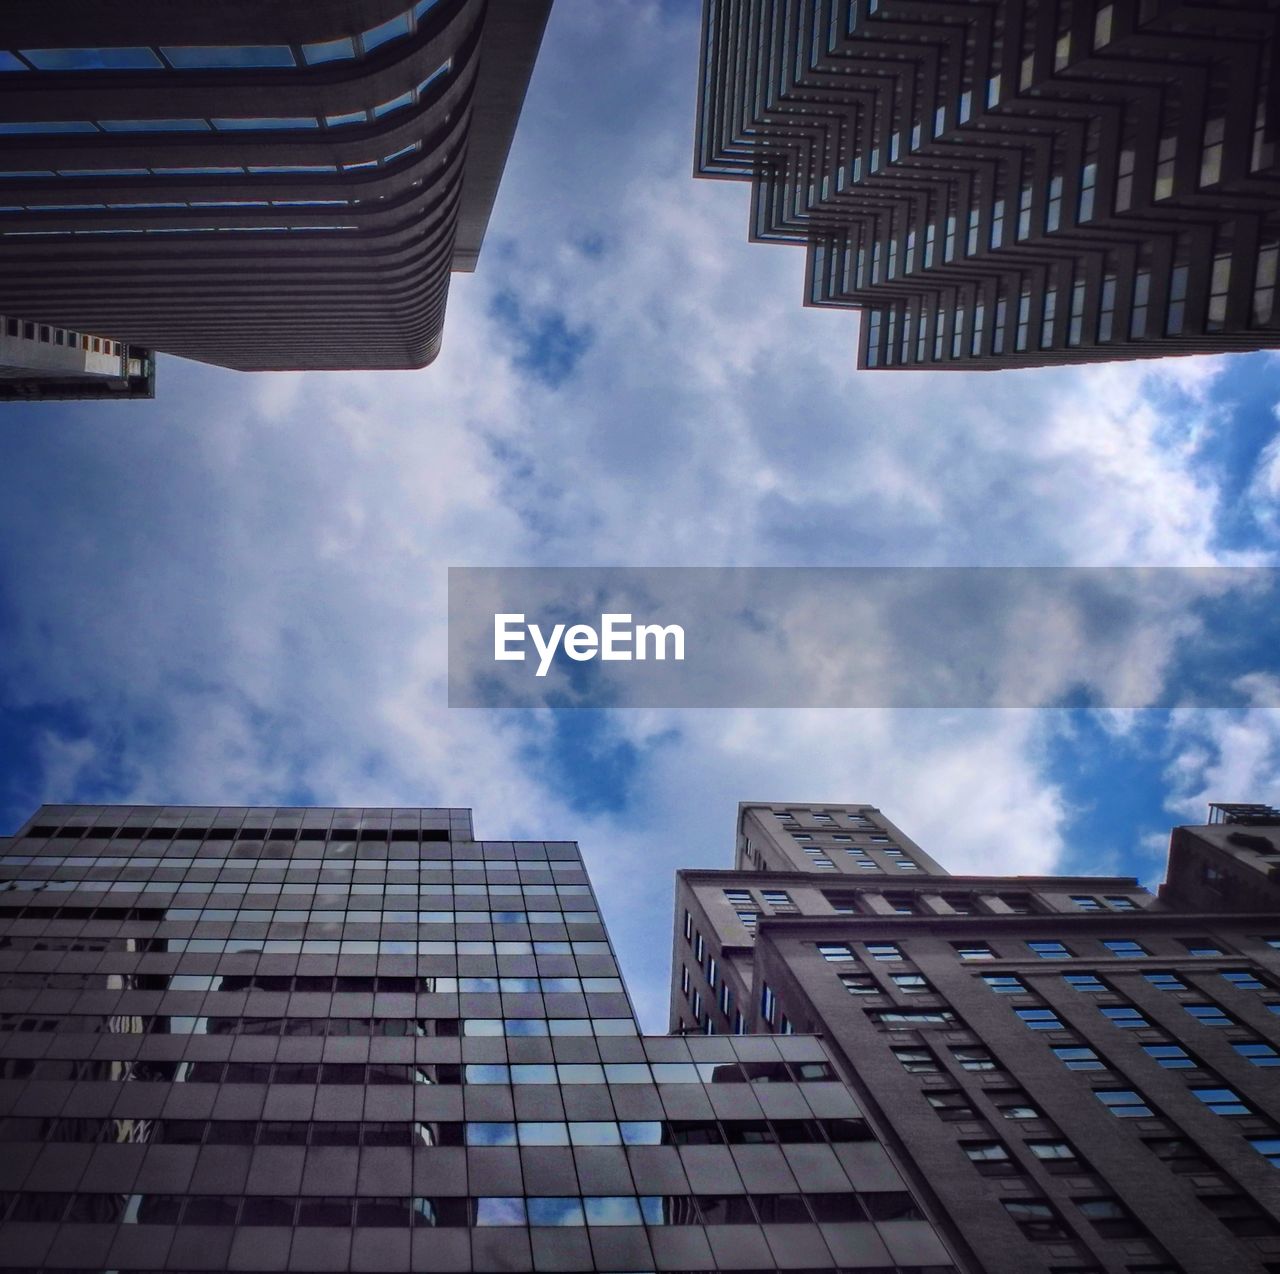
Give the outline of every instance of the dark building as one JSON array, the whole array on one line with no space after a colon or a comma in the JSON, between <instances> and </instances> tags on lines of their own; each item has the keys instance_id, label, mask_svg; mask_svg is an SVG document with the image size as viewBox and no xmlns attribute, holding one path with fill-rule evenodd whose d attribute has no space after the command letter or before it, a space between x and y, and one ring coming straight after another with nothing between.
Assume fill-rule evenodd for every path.
<instances>
[{"instance_id":1,"label":"dark building","mask_svg":"<svg viewBox=\"0 0 1280 1274\"><path fill-rule=\"evenodd\" d=\"M0 315L0 399L25 401L78 398L115 399L153 398L154 394L154 361L151 351L109 339Z\"/></svg>"},{"instance_id":2,"label":"dark building","mask_svg":"<svg viewBox=\"0 0 1280 1274\"><path fill-rule=\"evenodd\" d=\"M693 1035L819 1033L836 1059L870 1125L889 1148L965 1268L987 1274L1211 1274L1280 1272L1280 917L1271 870L1280 850L1280 813L1262 806L1215 806L1212 825L1174 830L1167 879L1158 899L1126 877L952 876L872 806L745 804L740 807L735 870L679 872L671 1004L671 1029Z\"/></svg>"},{"instance_id":3,"label":"dark building","mask_svg":"<svg viewBox=\"0 0 1280 1274\"><path fill-rule=\"evenodd\" d=\"M438 353L451 271L474 269L551 0L236 0L204 5L142 0L121 7L80 0L56 5L14 0L0 18L0 289L6 310L38 324L110 334L117 340L241 370L421 367Z\"/></svg>"},{"instance_id":4,"label":"dark building","mask_svg":"<svg viewBox=\"0 0 1280 1274\"><path fill-rule=\"evenodd\" d=\"M1280 121L1280 3L1271 0L833 0L705 0L696 173L752 183L752 239L806 246L809 304L860 310L859 367L982 369L1271 347L1280 344L1275 289L1280 240L1280 180L1276 144Z\"/></svg>"},{"instance_id":5,"label":"dark building","mask_svg":"<svg viewBox=\"0 0 1280 1274\"><path fill-rule=\"evenodd\" d=\"M566 842L474 840L469 810L201 808L46 806L0 847L0 1269L8 1271L713 1271L861 1271L865 1274L950 1274L954 1261L817 1038L645 1037L640 1034L577 846Z\"/></svg>"}]
</instances>

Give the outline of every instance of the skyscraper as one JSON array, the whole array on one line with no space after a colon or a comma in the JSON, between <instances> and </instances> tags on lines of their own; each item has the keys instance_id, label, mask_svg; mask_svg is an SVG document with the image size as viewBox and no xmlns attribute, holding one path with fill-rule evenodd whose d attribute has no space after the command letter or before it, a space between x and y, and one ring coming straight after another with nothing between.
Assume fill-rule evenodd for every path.
<instances>
[{"instance_id":1,"label":"skyscraper","mask_svg":"<svg viewBox=\"0 0 1280 1274\"><path fill-rule=\"evenodd\" d=\"M5 311L30 322L111 335L113 339L242 370L420 367L435 357L440 344L450 272L475 266L551 0L291 0L270 4L173 5L162 0L141 0L122 9L82 0L51 7L24 0L5 7L0 44L0 285Z\"/></svg>"},{"instance_id":2,"label":"skyscraper","mask_svg":"<svg viewBox=\"0 0 1280 1274\"><path fill-rule=\"evenodd\" d=\"M1280 1269L1280 1096L1280 920L1273 892L1226 885L1227 872L1268 874L1280 851L1280 811L1258 806L1214 806L1212 825L1174 831L1167 884L1156 899L1129 877L951 876L872 806L741 805L735 870L679 872L671 1002L671 1028L684 1032L821 1033L871 1124L894 1153L967 1267L991 1274L1105 1271L1109 1274L1262 1274Z\"/></svg>"},{"instance_id":3,"label":"skyscraper","mask_svg":"<svg viewBox=\"0 0 1280 1274\"><path fill-rule=\"evenodd\" d=\"M577 847L569 842L476 841L466 809L316 809L45 806L0 848L0 1269L8 1271L563 1271L858 1270L878 1274L950 1274L955 1264L817 1038L685 1038L641 1036Z\"/></svg>"},{"instance_id":4,"label":"skyscraper","mask_svg":"<svg viewBox=\"0 0 1280 1274\"><path fill-rule=\"evenodd\" d=\"M696 173L752 183L751 237L806 246L809 304L860 310L859 367L980 369L1270 347L1280 343L1275 292L1280 233L1276 62L1280 7L1274 0L988 0L803 0L705 0Z\"/></svg>"}]
</instances>

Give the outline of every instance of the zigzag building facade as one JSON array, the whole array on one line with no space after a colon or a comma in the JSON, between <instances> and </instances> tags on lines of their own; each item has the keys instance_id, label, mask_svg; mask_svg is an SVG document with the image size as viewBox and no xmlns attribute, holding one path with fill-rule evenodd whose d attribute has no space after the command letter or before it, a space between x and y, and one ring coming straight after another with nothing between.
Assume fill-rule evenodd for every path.
<instances>
[{"instance_id":1,"label":"zigzag building facade","mask_svg":"<svg viewBox=\"0 0 1280 1274\"><path fill-rule=\"evenodd\" d=\"M114 340L242 370L421 367L435 357L440 344L450 272L475 266L551 0L297 0L268 4L177 5L156 0L113 6L81 0L56 6L20 0L6 6L0 26L0 283L5 313L57 329L109 333Z\"/></svg>"},{"instance_id":2,"label":"zigzag building facade","mask_svg":"<svg viewBox=\"0 0 1280 1274\"><path fill-rule=\"evenodd\" d=\"M1279 5L1273 0L779 0L706 0L696 173L752 183L752 238L807 247L808 304L860 310L859 367L982 369L1263 348L1280 344L1275 290L1280 241L1280 170L1277 166Z\"/></svg>"}]
</instances>

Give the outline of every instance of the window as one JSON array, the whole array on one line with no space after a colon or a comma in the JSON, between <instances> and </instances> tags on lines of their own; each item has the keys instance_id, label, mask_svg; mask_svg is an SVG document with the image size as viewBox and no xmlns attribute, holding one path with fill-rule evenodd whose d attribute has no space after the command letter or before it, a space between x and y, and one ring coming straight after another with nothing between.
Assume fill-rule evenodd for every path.
<instances>
[{"instance_id":1,"label":"window","mask_svg":"<svg viewBox=\"0 0 1280 1274\"><path fill-rule=\"evenodd\" d=\"M840 974L842 984L850 994L859 995L878 995L883 990L870 974Z\"/></svg>"},{"instance_id":2,"label":"window","mask_svg":"<svg viewBox=\"0 0 1280 1274\"><path fill-rule=\"evenodd\" d=\"M1182 944L1191 956L1214 957L1223 955L1223 952L1212 940L1205 938L1181 939Z\"/></svg>"},{"instance_id":3,"label":"window","mask_svg":"<svg viewBox=\"0 0 1280 1274\"><path fill-rule=\"evenodd\" d=\"M1037 1241L1057 1241L1070 1237L1048 1201L1038 1200L1006 1199L1001 1202L1006 1211L1027 1238Z\"/></svg>"},{"instance_id":4,"label":"window","mask_svg":"<svg viewBox=\"0 0 1280 1274\"><path fill-rule=\"evenodd\" d=\"M1016 1173L1020 1170L1013 1162L1006 1147L998 1141L960 1142L960 1149L983 1175L1008 1175Z\"/></svg>"},{"instance_id":5,"label":"window","mask_svg":"<svg viewBox=\"0 0 1280 1274\"><path fill-rule=\"evenodd\" d=\"M953 1047L951 1051L958 1065L964 1070L976 1072L997 1070L997 1063L993 1057L987 1050L976 1047Z\"/></svg>"},{"instance_id":6,"label":"window","mask_svg":"<svg viewBox=\"0 0 1280 1274\"><path fill-rule=\"evenodd\" d=\"M847 944L840 944L818 943L816 947L824 959L829 962L857 962L857 957Z\"/></svg>"},{"instance_id":7,"label":"window","mask_svg":"<svg viewBox=\"0 0 1280 1274\"><path fill-rule=\"evenodd\" d=\"M1185 1011L1205 1026L1218 1027L1229 1027L1234 1025L1233 1021L1221 1008L1216 1005L1201 1003L1183 1004Z\"/></svg>"},{"instance_id":8,"label":"window","mask_svg":"<svg viewBox=\"0 0 1280 1274\"><path fill-rule=\"evenodd\" d=\"M1138 903L1132 898L1128 896L1105 896L1105 903L1109 909L1117 911L1134 911L1139 910Z\"/></svg>"},{"instance_id":9,"label":"window","mask_svg":"<svg viewBox=\"0 0 1280 1274\"><path fill-rule=\"evenodd\" d=\"M1171 972L1147 972L1142 975L1146 980L1159 990L1168 991L1184 991L1188 988L1178 975Z\"/></svg>"},{"instance_id":10,"label":"window","mask_svg":"<svg viewBox=\"0 0 1280 1274\"><path fill-rule=\"evenodd\" d=\"M883 896L885 902L891 907L894 914L901 915L914 915L919 914L919 909L912 895L906 894L887 893Z\"/></svg>"},{"instance_id":11,"label":"window","mask_svg":"<svg viewBox=\"0 0 1280 1274\"><path fill-rule=\"evenodd\" d=\"M1220 117L1207 120L1204 128L1199 183L1202 188L1220 183L1225 129L1225 119Z\"/></svg>"},{"instance_id":12,"label":"window","mask_svg":"<svg viewBox=\"0 0 1280 1274\"><path fill-rule=\"evenodd\" d=\"M952 945L956 951L959 958L966 961L991 960L996 958L996 954L986 942L953 942Z\"/></svg>"},{"instance_id":13,"label":"window","mask_svg":"<svg viewBox=\"0 0 1280 1274\"><path fill-rule=\"evenodd\" d=\"M869 1016L875 1024L888 1029L899 1029L912 1026L937 1024L950 1026L959 1025L955 1016L949 1009L929 1009L925 1010L867 1010Z\"/></svg>"},{"instance_id":14,"label":"window","mask_svg":"<svg viewBox=\"0 0 1280 1274\"><path fill-rule=\"evenodd\" d=\"M1015 1009L1016 1016L1026 1024L1031 1030L1056 1030L1065 1029L1064 1025L1053 1010L1046 1007L1038 1008L1023 1008Z\"/></svg>"},{"instance_id":15,"label":"window","mask_svg":"<svg viewBox=\"0 0 1280 1274\"><path fill-rule=\"evenodd\" d=\"M895 985L903 994L919 994L930 993L933 989L923 975L914 973L894 973L889 976Z\"/></svg>"},{"instance_id":16,"label":"window","mask_svg":"<svg viewBox=\"0 0 1280 1274\"><path fill-rule=\"evenodd\" d=\"M900 949L896 944L888 943L864 943L867 954L874 960L887 962L898 961L904 958Z\"/></svg>"},{"instance_id":17,"label":"window","mask_svg":"<svg viewBox=\"0 0 1280 1274\"><path fill-rule=\"evenodd\" d=\"M1076 1071L1104 1071L1108 1069L1106 1065L1092 1048L1081 1046L1063 1046L1052 1049L1055 1056L1064 1063L1068 1069Z\"/></svg>"},{"instance_id":18,"label":"window","mask_svg":"<svg viewBox=\"0 0 1280 1274\"><path fill-rule=\"evenodd\" d=\"M1100 1012L1114 1024L1123 1029L1136 1029L1148 1027L1149 1023L1134 1005L1118 1005L1116 1006L1100 1006Z\"/></svg>"},{"instance_id":19,"label":"window","mask_svg":"<svg viewBox=\"0 0 1280 1274\"><path fill-rule=\"evenodd\" d=\"M1091 974L1062 974L1063 980L1068 986L1077 991L1087 993L1105 993L1108 989L1104 983L1096 976Z\"/></svg>"},{"instance_id":20,"label":"window","mask_svg":"<svg viewBox=\"0 0 1280 1274\"><path fill-rule=\"evenodd\" d=\"M1280 1232L1280 1228L1259 1206L1254 1200L1242 1194L1226 1195L1202 1195L1201 1200L1208 1209L1213 1212L1230 1232L1240 1237L1270 1236Z\"/></svg>"},{"instance_id":21,"label":"window","mask_svg":"<svg viewBox=\"0 0 1280 1274\"><path fill-rule=\"evenodd\" d=\"M1232 1043L1232 1048L1241 1056L1245 1058L1252 1064L1259 1067L1280 1067L1280 1053L1270 1044L1260 1041L1237 1041Z\"/></svg>"},{"instance_id":22,"label":"window","mask_svg":"<svg viewBox=\"0 0 1280 1274\"><path fill-rule=\"evenodd\" d=\"M1067 1142L1056 1140L1032 1140L1025 1143L1026 1147L1036 1159L1046 1163L1078 1169L1080 1165L1076 1152Z\"/></svg>"},{"instance_id":23,"label":"window","mask_svg":"<svg viewBox=\"0 0 1280 1274\"><path fill-rule=\"evenodd\" d=\"M892 1053L909 1073L919 1074L928 1073L938 1073L940 1069L936 1058L930 1050L922 1048L893 1048Z\"/></svg>"},{"instance_id":24,"label":"window","mask_svg":"<svg viewBox=\"0 0 1280 1274\"><path fill-rule=\"evenodd\" d=\"M1137 942L1132 940L1104 940L1103 945L1114 955L1121 958L1136 958L1146 956L1150 953Z\"/></svg>"},{"instance_id":25,"label":"window","mask_svg":"<svg viewBox=\"0 0 1280 1274\"><path fill-rule=\"evenodd\" d=\"M1076 1200L1076 1205L1084 1216L1089 1220L1102 1238L1119 1239L1139 1237L1145 1234L1145 1230L1119 1200L1113 1197L1099 1197L1097 1198Z\"/></svg>"},{"instance_id":26,"label":"window","mask_svg":"<svg viewBox=\"0 0 1280 1274\"><path fill-rule=\"evenodd\" d=\"M964 915L976 915L972 896L967 894L943 894L942 898L955 914ZM1276 941L1280 945L1280 938Z\"/></svg>"},{"instance_id":27,"label":"window","mask_svg":"<svg viewBox=\"0 0 1280 1274\"><path fill-rule=\"evenodd\" d=\"M1169 1166L1170 1170L1177 1174L1204 1173L1212 1171L1216 1168L1200 1151L1194 1144L1183 1138L1154 1138L1144 1139L1144 1143L1155 1156Z\"/></svg>"},{"instance_id":28,"label":"window","mask_svg":"<svg viewBox=\"0 0 1280 1274\"><path fill-rule=\"evenodd\" d=\"M1159 140L1157 151L1153 199L1157 201L1168 198L1173 194L1176 160L1177 136L1167 136Z\"/></svg>"},{"instance_id":29,"label":"window","mask_svg":"<svg viewBox=\"0 0 1280 1274\"><path fill-rule=\"evenodd\" d=\"M761 895L764 902L776 911L786 911L794 914L798 910L787 892L779 890L762 890Z\"/></svg>"},{"instance_id":30,"label":"window","mask_svg":"<svg viewBox=\"0 0 1280 1274\"><path fill-rule=\"evenodd\" d=\"M1134 1090L1112 1089L1099 1089L1094 1091L1097 1098L1116 1116L1120 1118L1151 1117L1154 1113L1142 1096Z\"/></svg>"},{"instance_id":31,"label":"window","mask_svg":"<svg viewBox=\"0 0 1280 1274\"><path fill-rule=\"evenodd\" d=\"M1149 1044L1143 1046L1143 1051L1153 1058L1162 1067L1166 1069L1194 1069L1199 1064L1181 1046L1174 1044Z\"/></svg>"},{"instance_id":32,"label":"window","mask_svg":"<svg viewBox=\"0 0 1280 1274\"><path fill-rule=\"evenodd\" d=\"M767 984L763 984L761 996L761 1014L764 1021L770 1025L774 1024L777 1007L776 995Z\"/></svg>"},{"instance_id":33,"label":"window","mask_svg":"<svg viewBox=\"0 0 1280 1274\"><path fill-rule=\"evenodd\" d=\"M1026 945L1038 957L1048 959L1063 959L1072 958L1072 953L1062 942L1054 941L1028 941Z\"/></svg>"},{"instance_id":34,"label":"window","mask_svg":"<svg viewBox=\"0 0 1280 1274\"><path fill-rule=\"evenodd\" d=\"M692 939L693 926L692 917L690 911L686 908L684 911L684 936L687 942ZM729 891L726 891L726 897L729 897Z\"/></svg>"},{"instance_id":35,"label":"window","mask_svg":"<svg viewBox=\"0 0 1280 1274\"><path fill-rule=\"evenodd\" d=\"M1005 1119L1019 1121L1038 1120L1043 1118L1043 1114L1030 1100L1026 1093L1019 1089L990 1090L987 1095Z\"/></svg>"},{"instance_id":36,"label":"window","mask_svg":"<svg viewBox=\"0 0 1280 1274\"><path fill-rule=\"evenodd\" d=\"M1250 1145L1267 1159L1271 1166L1280 1168L1280 1137L1254 1137L1248 1139Z\"/></svg>"},{"instance_id":37,"label":"window","mask_svg":"<svg viewBox=\"0 0 1280 1274\"><path fill-rule=\"evenodd\" d=\"M1253 1114L1251 1110L1232 1089L1220 1087L1193 1087L1189 1091L1200 1101L1216 1114L1224 1116L1247 1116Z\"/></svg>"},{"instance_id":38,"label":"window","mask_svg":"<svg viewBox=\"0 0 1280 1274\"><path fill-rule=\"evenodd\" d=\"M1246 970L1228 970L1221 972L1221 977L1232 985L1242 989L1253 990L1266 990L1266 984L1253 972Z\"/></svg>"},{"instance_id":39,"label":"window","mask_svg":"<svg viewBox=\"0 0 1280 1274\"><path fill-rule=\"evenodd\" d=\"M978 1118L968 1096L958 1091L953 1090L945 1092L926 1092L925 1097L927 1102L937 1113L940 1118L947 1121L971 1120Z\"/></svg>"},{"instance_id":40,"label":"window","mask_svg":"<svg viewBox=\"0 0 1280 1274\"><path fill-rule=\"evenodd\" d=\"M755 932L760 912L753 910L739 910L737 914L738 919L749 932Z\"/></svg>"},{"instance_id":41,"label":"window","mask_svg":"<svg viewBox=\"0 0 1280 1274\"><path fill-rule=\"evenodd\" d=\"M1103 910L1102 905L1096 897L1073 895L1069 899L1078 909L1084 911L1095 912Z\"/></svg>"},{"instance_id":42,"label":"window","mask_svg":"<svg viewBox=\"0 0 1280 1274\"><path fill-rule=\"evenodd\" d=\"M995 992L1005 994L1026 993L1028 989L1021 979L1013 975L1006 975L982 974L983 981Z\"/></svg>"}]
</instances>

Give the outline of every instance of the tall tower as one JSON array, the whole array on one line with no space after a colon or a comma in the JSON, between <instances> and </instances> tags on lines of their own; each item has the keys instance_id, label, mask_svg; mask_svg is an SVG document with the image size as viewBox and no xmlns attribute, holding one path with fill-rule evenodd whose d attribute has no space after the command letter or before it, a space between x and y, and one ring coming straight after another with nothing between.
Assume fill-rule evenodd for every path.
<instances>
[{"instance_id":1,"label":"tall tower","mask_svg":"<svg viewBox=\"0 0 1280 1274\"><path fill-rule=\"evenodd\" d=\"M558 841L479 841L466 809L326 809L45 806L0 848L0 1270L57 1271L636 1271L853 1270L952 1274L953 1259L817 1038L672 1038L640 1035L577 845Z\"/></svg>"},{"instance_id":2,"label":"tall tower","mask_svg":"<svg viewBox=\"0 0 1280 1274\"><path fill-rule=\"evenodd\" d=\"M1275 852L1280 815L1264 807L1215 807L1213 825L1174 831L1167 885L1156 899L1129 877L951 876L870 805L747 804L739 808L736 870L679 872L671 1002L673 1031L758 1034L819 1033L833 1051L860 1104L965 1259L987 1274L1082 1271L1218 1274L1227 1268L1259 1274L1280 1269L1280 1100L1273 1075L1280 1066L1280 927L1274 900L1262 887ZM1255 888L1224 886L1231 871L1258 876Z\"/></svg>"},{"instance_id":3,"label":"tall tower","mask_svg":"<svg viewBox=\"0 0 1280 1274\"><path fill-rule=\"evenodd\" d=\"M696 173L752 183L751 238L807 248L808 304L860 310L859 367L985 369L1272 347L1280 343L1275 291L1280 232L1276 59L1280 44L1278 0L945 0L705 0Z\"/></svg>"},{"instance_id":4,"label":"tall tower","mask_svg":"<svg viewBox=\"0 0 1280 1274\"><path fill-rule=\"evenodd\" d=\"M474 269L550 6L550 0L291 0L188 5L142 0L122 8L81 0L55 6L17 0L5 8L0 56L0 285L5 311L33 323L108 334L116 340L242 370L421 367L439 350L450 271Z\"/></svg>"}]
</instances>

